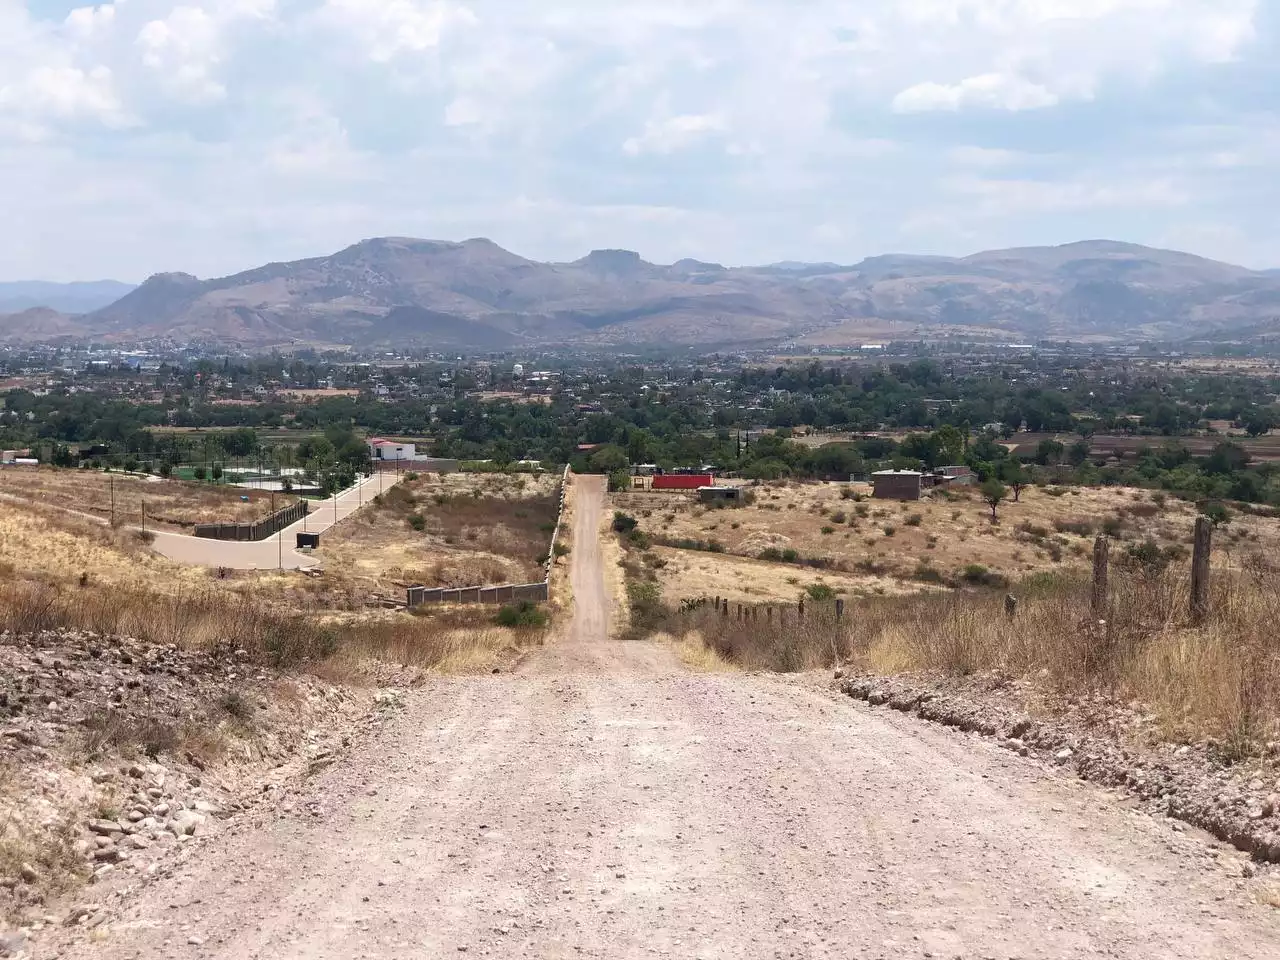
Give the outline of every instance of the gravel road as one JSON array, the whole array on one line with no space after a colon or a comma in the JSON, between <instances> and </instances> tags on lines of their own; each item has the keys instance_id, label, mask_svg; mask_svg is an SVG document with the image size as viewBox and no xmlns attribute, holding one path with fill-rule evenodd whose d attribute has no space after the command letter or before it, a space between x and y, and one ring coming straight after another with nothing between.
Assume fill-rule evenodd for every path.
<instances>
[{"instance_id":1,"label":"gravel road","mask_svg":"<svg viewBox=\"0 0 1280 960\"><path fill-rule=\"evenodd\" d=\"M595 538L602 491L580 486L572 557L576 623L567 636L509 675L437 680L410 695L402 712L353 758L316 776L301 805L262 828L226 832L165 880L141 892L121 919L63 956L103 958L433 958L465 955L541 958L902 958L1273 958L1280 956L1279 915L1249 898L1236 857L1126 808L1112 796L976 739L831 696L812 678L687 673L659 646L606 640L607 604Z\"/></svg>"}]
</instances>

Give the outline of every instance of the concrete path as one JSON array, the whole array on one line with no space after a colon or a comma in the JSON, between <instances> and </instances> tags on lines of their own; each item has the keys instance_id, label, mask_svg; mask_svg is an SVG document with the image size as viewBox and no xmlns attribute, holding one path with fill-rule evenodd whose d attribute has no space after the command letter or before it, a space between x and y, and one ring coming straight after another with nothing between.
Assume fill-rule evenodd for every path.
<instances>
[{"instance_id":1,"label":"concrete path","mask_svg":"<svg viewBox=\"0 0 1280 960\"><path fill-rule=\"evenodd\" d=\"M252 542L220 541L167 532L156 532L153 546L156 552L170 559L186 564L242 570L269 569L310 569L320 565L319 558L295 551L294 546L298 532L324 533L337 523L355 513L381 492L394 486L401 478L399 474L381 473L362 480L354 486L323 502L313 502L311 514L266 540Z\"/></svg>"}]
</instances>

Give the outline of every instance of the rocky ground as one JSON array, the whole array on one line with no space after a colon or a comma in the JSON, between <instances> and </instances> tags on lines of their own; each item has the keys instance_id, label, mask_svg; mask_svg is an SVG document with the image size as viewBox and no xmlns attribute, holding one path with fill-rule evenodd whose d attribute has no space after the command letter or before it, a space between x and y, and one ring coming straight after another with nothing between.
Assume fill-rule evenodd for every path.
<instances>
[{"instance_id":1,"label":"rocky ground","mask_svg":"<svg viewBox=\"0 0 1280 960\"><path fill-rule=\"evenodd\" d=\"M107 917L111 901L195 854L203 837L219 832L228 822L251 821L289 805L294 792L306 777L333 762L356 735L398 702L398 693L355 691L305 676L286 676L250 663L245 652L228 647L197 652L80 632L62 631L25 636L0 635L0 924L0 956L19 954L55 926L93 927Z\"/></svg>"},{"instance_id":2,"label":"rocky ground","mask_svg":"<svg viewBox=\"0 0 1280 960\"><path fill-rule=\"evenodd\" d=\"M1103 695L1066 698L1049 693L1034 683L992 676L962 678L842 676L837 674L840 689L851 697L990 738L1011 751L1074 770L1083 780L1122 789L1153 814L1197 827L1253 856L1242 868L1246 876L1273 869L1280 858L1280 744L1269 744L1266 757L1237 758L1228 745L1209 739L1181 743L1169 741L1140 704L1122 703Z\"/></svg>"}]
</instances>

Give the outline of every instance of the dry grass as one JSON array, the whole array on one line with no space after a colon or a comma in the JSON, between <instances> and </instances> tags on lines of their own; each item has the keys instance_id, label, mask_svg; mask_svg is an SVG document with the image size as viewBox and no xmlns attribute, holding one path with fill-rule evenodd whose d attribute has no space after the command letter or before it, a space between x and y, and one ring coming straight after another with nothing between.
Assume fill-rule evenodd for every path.
<instances>
[{"instance_id":1,"label":"dry grass","mask_svg":"<svg viewBox=\"0 0 1280 960\"><path fill-rule=\"evenodd\" d=\"M613 495L614 507L637 518L640 530L657 541L717 541L729 556L757 559L766 551L795 551L799 563L769 565L772 571L739 564L735 577L720 577L715 589L697 587L721 563L718 554L699 564L689 561L686 575L674 570L663 577L670 595L738 594L755 601L792 599L805 562L821 564L830 577L840 576L852 593L888 592L888 580L903 586L928 581L917 576L926 567L946 580L973 563L1015 580L1042 571L1087 567L1094 535L1106 526L1113 538L1131 543L1151 537L1161 549L1188 545L1195 507L1170 498L1158 502L1150 492L1128 489L1026 488L1019 503L1007 502L999 509L1000 523L991 525L989 510L972 491L936 496L911 504L848 497L867 495L867 485L782 481L752 487L754 503L740 508L708 509L690 495L677 493L630 493ZM1280 521L1250 517L1246 532L1242 521L1219 539L1222 559L1228 549L1236 560L1280 548Z\"/></svg>"},{"instance_id":2,"label":"dry grass","mask_svg":"<svg viewBox=\"0 0 1280 960\"><path fill-rule=\"evenodd\" d=\"M848 658L853 652L853 636L848 619L838 621L833 603L815 604L806 605L803 618L795 605L744 607L741 617L737 605L731 605L729 616L706 607L688 614L674 614L669 621L672 634L678 641L678 650L685 662L730 664L741 669L798 672L828 667ZM696 650L699 643L711 655L685 650L691 646Z\"/></svg>"},{"instance_id":3,"label":"dry grass","mask_svg":"<svg viewBox=\"0 0 1280 960\"><path fill-rule=\"evenodd\" d=\"M453 474L424 476L402 482L322 539L320 553L329 574L361 583L367 591L394 595L411 585L455 587L540 581L558 506L554 496L555 476Z\"/></svg>"},{"instance_id":4,"label":"dry grass","mask_svg":"<svg viewBox=\"0 0 1280 960\"><path fill-rule=\"evenodd\" d=\"M268 492L232 487L88 470L62 469L42 467L6 467L0 475L0 488L6 495L50 507L88 514L109 520L112 516L113 487L116 522L137 525L141 522L144 503L147 523L188 532L195 523L250 522L270 516L273 499ZM278 494L274 499L277 510L287 506L293 498Z\"/></svg>"},{"instance_id":5,"label":"dry grass","mask_svg":"<svg viewBox=\"0 0 1280 960\"><path fill-rule=\"evenodd\" d=\"M1212 617L1201 627L1188 623L1187 571L1176 565L1155 576L1137 570L1121 571L1113 579L1110 618L1096 622L1088 611L1088 585L1084 578L1064 577L1024 589L1015 620L1004 616L1002 595L919 597L871 604L857 613L860 639L857 659L874 672L935 671L962 675L985 671L1042 678L1064 693L1103 690L1150 705L1171 738L1215 737L1239 753L1253 752L1280 732L1280 643L1273 628L1280 614L1280 573L1260 566L1217 576Z\"/></svg>"},{"instance_id":6,"label":"dry grass","mask_svg":"<svg viewBox=\"0 0 1280 960\"><path fill-rule=\"evenodd\" d=\"M8 501L0 501L0 570L8 579L17 574L51 583L76 584L84 575L91 583L138 587L180 587L209 580L207 570L173 563L152 553L145 544L133 534L52 508L37 506L20 506Z\"/></svg>"}]
</instances>

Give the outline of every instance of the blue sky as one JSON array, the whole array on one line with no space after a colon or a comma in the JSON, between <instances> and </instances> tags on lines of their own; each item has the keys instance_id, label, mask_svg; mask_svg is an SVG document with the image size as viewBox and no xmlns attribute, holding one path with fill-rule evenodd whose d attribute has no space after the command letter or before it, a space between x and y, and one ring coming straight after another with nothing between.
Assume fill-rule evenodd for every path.
<instances>
[{"instance_id":1,"label":"blue sky","mask_svg":"<svg viewBox=\"0 0 1280 960\"><path fill-rule=\"evenodd\" d=\"M1104 237L1176 248L1256 267L1280 267L1280 0L125 0L90 6L59 0L0 0L0 204L8 228L0 234L0 279L139 279L165 269L217 276L266 262L331 252L367 236L401 235L448 239L484 236L534 259L573 259L596 247L627 247L661 263L687 256L733 264L793 259L847 262L890 251L961 254L988 248Z\"/></svg>"}]
</instances>

